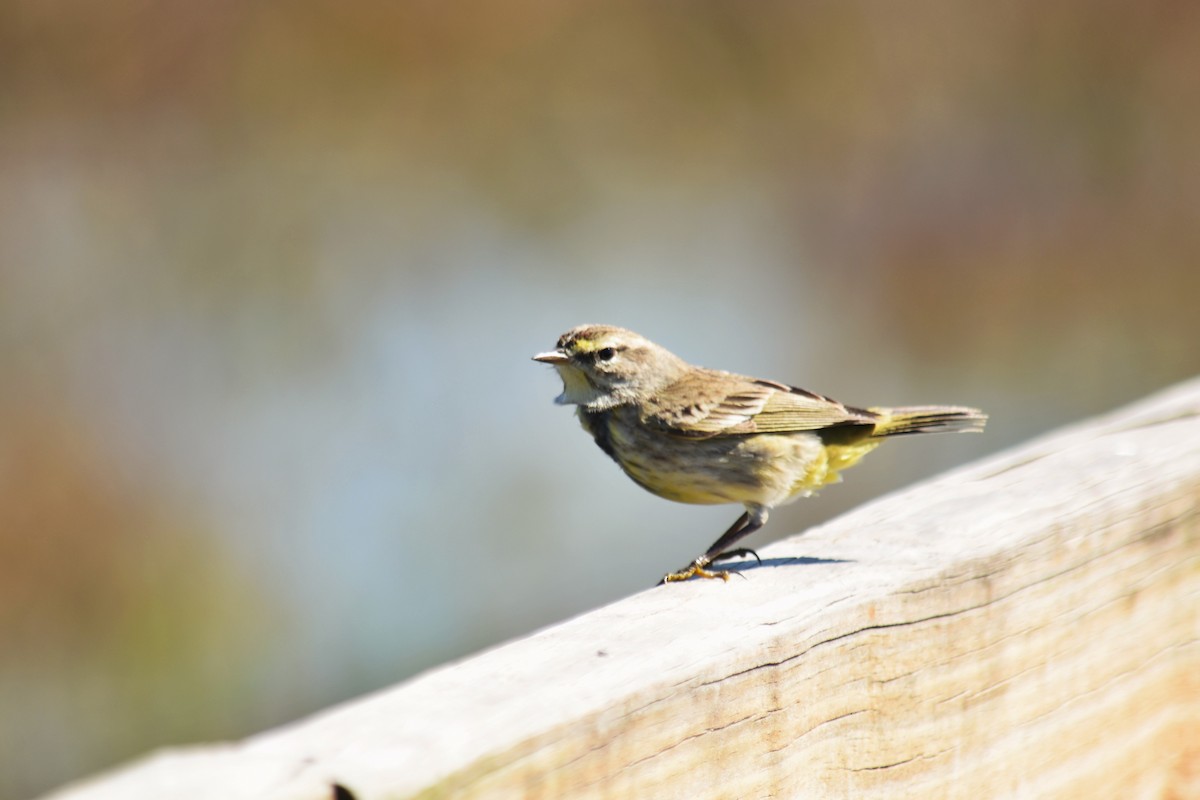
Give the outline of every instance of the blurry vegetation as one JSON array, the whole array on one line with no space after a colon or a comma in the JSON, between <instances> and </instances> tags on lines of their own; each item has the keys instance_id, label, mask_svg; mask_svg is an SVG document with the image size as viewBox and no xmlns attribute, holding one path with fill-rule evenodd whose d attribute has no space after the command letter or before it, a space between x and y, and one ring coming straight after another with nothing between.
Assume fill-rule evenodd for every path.
<instances>
[{"instance_id":1,"label":"blurry vegetation","mask_svg":"<svg viewBox=\"0 0 1200 800\"><path fill-rule=\"evenodd\" d=\"M335 3L17 2L0 5L0 648L0 796L21 797L164 743L240 736L646 585L725 527L730 513L689 511L640 495L549 402L555 381L523 360L579 321L626 323L697 362L793 381L856 403L963 402L994 412L987 438L883 451L842 486L781 516L771 535L781 536L926 473L1200 372L1200 158L1200 7L1181 2L951 3Z\"/></svg>"},{"instance_id":2,"label":"blurry vegetation","mask_svg":"<svg viewBox=\"0 0 1200 800\"><path fill-rule=\"evenodd\" d=\"M147 729L166 742L193 740L271 713L258 703L271 697L253 687L250 666L263 649L261 641L282 618L271 620L270 604L218 549L220 542L199 529L187 509L150 506L163 501L129 484L113 468L85 425L74 426L70 414L52 406L25 407L5 406L6 425L0 483L0 706L4 709L0 731L8 793L23 788L17 780L61 778L95 766L95 752L134 752L145 747ZM227 698L213 704L213 693Z\"/></svg>"}]
</instances>

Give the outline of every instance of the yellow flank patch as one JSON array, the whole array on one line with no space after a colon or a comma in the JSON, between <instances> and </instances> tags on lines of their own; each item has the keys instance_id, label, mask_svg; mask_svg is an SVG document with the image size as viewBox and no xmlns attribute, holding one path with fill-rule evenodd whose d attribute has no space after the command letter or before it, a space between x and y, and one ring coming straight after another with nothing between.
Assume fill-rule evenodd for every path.
<instances>
[{"instance_id":1,"label":"yellow flank patch","mask_svg":"<svg viewBox=\"0 0 1200 800\"><path fill-rule=\"evenodd\" d=\"M844 445L826 445L820 452L820 456L812 461L804 472L793 485L790 497L802 496L814 492L824 486L842 481L840 471L854 466L869 452L879 445L882 440L866 440Z\"/></svg>"},{"instance_id":2,"label":"yellow flank patch","mask_svg":"<svg viewBox=\"0 0 1200 800\"><path fill-rule=\"evenodd\" d=\"M826 481L826 483L836 482L841 477L836 473L855 465L868 453L877 447L882 441L869 439L850 444L840 445L830 445L826 447L830 477Z\"/></svg>"}]
</instances>

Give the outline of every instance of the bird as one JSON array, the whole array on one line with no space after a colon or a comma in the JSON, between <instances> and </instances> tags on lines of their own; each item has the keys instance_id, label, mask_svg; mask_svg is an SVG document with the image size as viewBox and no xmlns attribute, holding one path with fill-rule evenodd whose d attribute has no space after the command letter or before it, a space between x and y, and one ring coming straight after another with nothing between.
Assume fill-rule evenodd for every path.
<instances>
[{"instance_id":1,"label":"bird","mask_svg":"<svg viewBox=\"0 0 1200 800\"><path fill-rule=\"evenodd\" d=\"M635 483L652 493L673 501L695 504L741 504L745 511L708 549L684 567L665 575L659 585L697 578L729 580L730 570L709 569L716 562L757 552L732 546L764 526L771 510L841 480L841 474L889 437L939 432L981 432L989 416L976 408L951 405L858 408L785 383L695 366L635 332L613 325L589 324L573 327L558 338L554 349L531 356L534 361L554 366L564 386L555 403L575 406L580 425Z\"/></svg>"}]
</instances>

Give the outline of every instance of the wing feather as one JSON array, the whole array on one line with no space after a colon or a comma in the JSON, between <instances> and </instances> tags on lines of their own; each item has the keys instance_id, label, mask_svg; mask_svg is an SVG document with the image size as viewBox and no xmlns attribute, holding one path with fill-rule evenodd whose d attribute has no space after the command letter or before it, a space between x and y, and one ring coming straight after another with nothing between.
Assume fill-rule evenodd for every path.
<instances>
[{"instance_id":1,"label":"wing feather","mask_svg":"<svg viewBox=\"0 0 1200 800\"><path fill-rule=\"evenodd\" d=\"M759 433L816 431L833 427L874 425L877 416L869 411L848 407L827 397L776 382L709 370L698 370L672 386L648 408L647 422L667 432L701 438Z\"/></svg>"}]
</instances>

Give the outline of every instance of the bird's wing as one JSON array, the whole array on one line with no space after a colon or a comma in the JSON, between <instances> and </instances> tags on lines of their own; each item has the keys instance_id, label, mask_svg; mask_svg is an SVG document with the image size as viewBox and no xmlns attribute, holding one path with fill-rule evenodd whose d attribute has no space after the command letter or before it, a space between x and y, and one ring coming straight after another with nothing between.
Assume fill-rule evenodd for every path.
<instances>
[{"instance_id":1,"label":"bird's wing","mask_svg":"<svg viewBox=\"0 0 1200 800\"><path fill-rule=\"evenodd\" d=\"M812 431L848 425L874 425L875 417L871 412L846 406L829 398L781 383L710 371L690 376L669 389L653 406L647 421L668 432L701 438L722 435L742 435L755 433Z\"/></svg>"}]
</instances>

